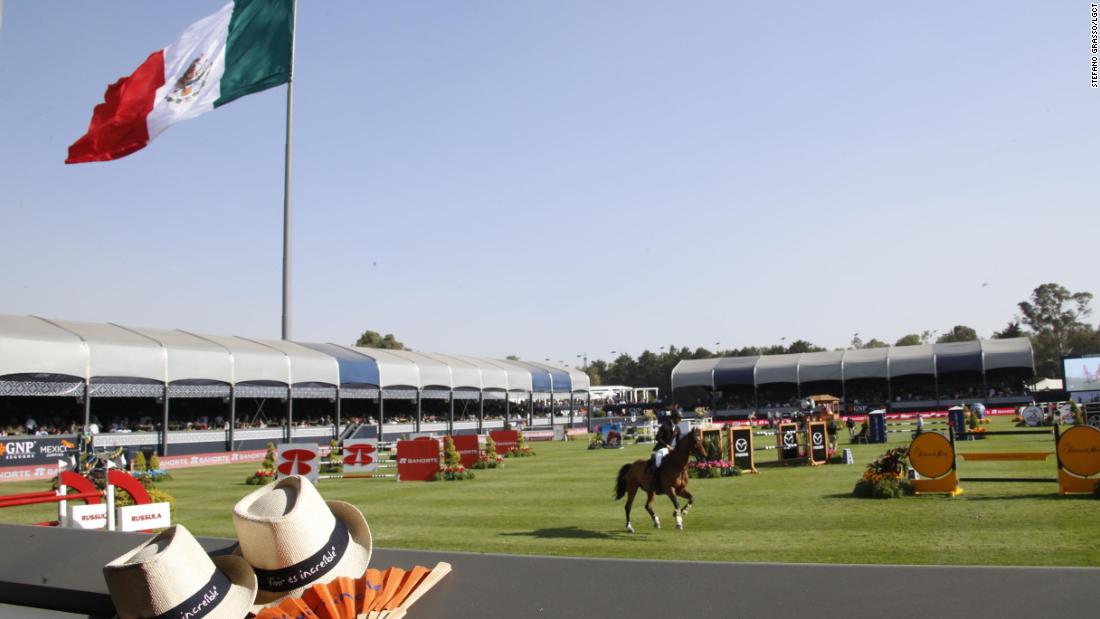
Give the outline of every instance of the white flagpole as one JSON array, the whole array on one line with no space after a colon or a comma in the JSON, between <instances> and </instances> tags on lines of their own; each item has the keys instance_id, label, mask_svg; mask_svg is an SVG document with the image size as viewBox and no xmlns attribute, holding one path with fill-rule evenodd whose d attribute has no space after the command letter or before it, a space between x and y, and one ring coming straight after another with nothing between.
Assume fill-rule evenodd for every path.
<instances>
[{"instance_id":1,"label":"white flagpole","mask_svg":"<svg viewBox=\"0 0 1100 619\"><path fill-rule=\"evenodd\" d=\"M291 264L291 220L292 206L291 202L292 136L293 91L297 6L293 0L292 12L291 68L287 84L287 103L284 183L283 244L282 287L282 308L281 339L288 340L291 336L291 276L290 272Z\"/></svg>"}]
</instances>

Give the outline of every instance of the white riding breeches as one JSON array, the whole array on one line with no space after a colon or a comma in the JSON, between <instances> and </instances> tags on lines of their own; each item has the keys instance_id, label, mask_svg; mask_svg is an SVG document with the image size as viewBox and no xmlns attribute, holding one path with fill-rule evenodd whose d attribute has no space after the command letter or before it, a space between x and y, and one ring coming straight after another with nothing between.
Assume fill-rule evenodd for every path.
<instances>
[{"instance_id":1,"label":"white riding breeches","mask_svg":"<svg viewBox=\"0 0 1100 619\"><path fill-rule=\"evenodd\" d=\"M662 447L655 452L655 466L659 469L661 465L663 458L668 454L670 450L666 447Z\"/></svg>"}]
</instances>

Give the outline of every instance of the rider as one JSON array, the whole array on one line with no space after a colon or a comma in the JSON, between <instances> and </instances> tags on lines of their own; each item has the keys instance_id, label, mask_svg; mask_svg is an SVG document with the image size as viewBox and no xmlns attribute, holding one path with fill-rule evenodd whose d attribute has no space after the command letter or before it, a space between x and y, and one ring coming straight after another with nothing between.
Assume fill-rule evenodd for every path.
<instances>
[{"instance_id":1,"label":"rider","mask_svg":"<svg viewBox=\"0 0 1100 619\"><path fill-rule=\"evenodd\" d=\"M663 459L675 446L681 435L679 426L682 416L678 408L673 408L669 415L662 420L656 434L653 455L650 460L647 468L650 473L657 471L660 467Z\"/></svg>"}]
</instances>

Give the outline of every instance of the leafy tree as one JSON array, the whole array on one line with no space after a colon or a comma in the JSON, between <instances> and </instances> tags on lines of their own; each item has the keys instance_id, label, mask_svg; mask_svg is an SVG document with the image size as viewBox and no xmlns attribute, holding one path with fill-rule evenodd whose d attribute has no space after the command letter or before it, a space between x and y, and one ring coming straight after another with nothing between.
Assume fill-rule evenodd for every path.
<instances>
[{"instance_id":1,"label":"leafy tree","mask_svg":"<svg viewBox=\"0 0 1100 619\"><path fill-rule=\"evenodd\" d=\"M875 348L888 348L889 344L876 338L873 338L864 344L864 348L868 349Z\"/></svg>"},{"instance_id":2,"label":"leafy tree","mask_svg":"<svg viewBox=\"0 0 1100 619\"><path fill-rule=\"evenodd\" d=\"M372 348L396 350L408 350L402 342L398 341L392 333L388 333L383 336L377 332L368 330L363 333L356 342L354 346Z\"/></svg>"},{"instance_id":3,"label":"leafy tree","mask_svg":"<svg viewBox=\"0 0 1100 619\"><path fill-rule=\"evenodd\" d=\"M907 334L895 342L895 346L906 346L919 345L922 343L922 339L921 335L915 334Z\"/></svg>"},{"instance_id":4,"label":"leafy tree","mask_svg":"<svg viewBox=\"0 0 1100 619\"><path fill-rule=\"evenodd\" d=\"M956 325L949 331L938 338L936 343L943 343L973 341L979 339L977 333L973 328L963 325Z\"/></svg>"},{"instance_id":5,"label":"leafy tree","mask_svg":"<svg viewBox=\"0 0 1100 619\"><path fill-rule=\"evenodd\" d=\"M1025 334L1021 327L1019 319L1010 320L1003 331L994 332L992 336L993 339L1005 339L1023 337Z\"/></svg>"},{"instance_id":6,"label":"leafy tree","mask_svg":"<svg viewBox=\"0 0 1100 619\"><path fill-rule=\"evenodd\" d=\"M1022 314L1022 320L1031 330L1033 348L1035 352L1037 374L1044 376L1055 376L1060 372L1060 358L1074 354L1073 344L1090 348L1092 328L1082 320L1092 313L1089 305L1093 294L1086 292L1072 293L1063 286L1053 283L1045 283L1034 289L1030 301L1021 301L1018 306Z\"/></svg>"},{"instance_id":7,"label":"leafy tree","mask_svg":"<svg viewBox=\"0 0 1100 619\"><path fill-rule=\"evenodd\" d=\"M863 341L857 332L853 337L850 343L850 347L854 349L860 349L864 347Z\"/></svg>"},{"instance_id":8,"label":"leafy tree","mask_svg":"<svg viewBox=\"0 0 1100 619\"><path fill-rule=\"evenodd\" d=\"M791 343L786 350L787 353L821 352L826 350L807 341L799 339Z\"/></svg>"}]
</instances>

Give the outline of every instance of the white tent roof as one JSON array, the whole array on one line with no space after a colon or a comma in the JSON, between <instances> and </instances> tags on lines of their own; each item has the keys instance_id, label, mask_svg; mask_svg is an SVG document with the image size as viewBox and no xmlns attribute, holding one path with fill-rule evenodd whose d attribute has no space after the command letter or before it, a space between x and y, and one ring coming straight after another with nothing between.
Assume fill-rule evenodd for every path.
<instances>
[{"instance_id":1,"label":"white tent roof","mask_svg":"<svg viewBox=\"0 0 1100 619\"><path fill-rule=\"evenodd\" d=\"M5 351L0 357L0 375L44 373L77 377L84 381L87 377L89 359L87 347L79 337L37 317L0 314L0 350Z\"/></svg>"},{"instance_id":2,"label":"white tent roof","mask_svg":"<svg viewBox=\"0 0 1100 619\"><path fill-rule=\"evenodd\" d=\"M389 350L391 354L411 362L418 368L421 388L432 386L443 387L450 389L453 385L453 378L449 367L444 363L421 354L409 351Z\"/></svg>"},{"instance_id":3,"label":"white tent roof","mask_svg":"<svg viewBox=\"0 0 1100 619\"><path fill-rule=\"evenodd\" d=\"M232 358L225 347L185 332L172 330L144 328L123 327L157 342L164 348L166 356L166 374L168 382L183 380L214 380L229 383L233 383Z\"/></svg>"},{"instance_id":4,"label":"white tent roof","mask_svg":"<svg viewBox=\"0 0 1100 619\"><path fill-rule=\"evenodd\" d=\"M159 344L145 336L127 330L115 325L72 321L51 320L50 322L77 335L87 344L89 352L89 378L105 378L109 377L146 379L163 383L166 379L166 360L165 349Z\"/></svg>"},{"instance_id":5,"label":"white tent roof","mask_svg":"<svg viewBox=\"0 0 1100 619\"><path fill-rule=\"evenodd\" d=\"M291 381L289 360L285 354L280 351L248 339L231 336L197 334L185 331L183 332L214 343L228 350L232 360L232 380L233 384L261 381L277 382L289 385Z\"/></svg>"},{"instance_id":6,"label":"white tent roof","mask_svg":"<svg viewBox=\"0 0 1100 619\"><path fill-rule=\"evenodd\" d=\"M506 371L508 379L508 390L530 392L533 388L532 377L529 369L506 360L503 360L479 357L482 361L503 369Z\"/></svg>"},{"instance_id":7,"label":"white tent roof","mask_svg":"<svg viewBox=\"0 0 1100 619\"><path fill-rule=\"evenodd\" d=\"M843 352L842 361L842 371L844 380L867 378L887 378L888 370L888 358L890 354L891 348L850 349Z\"/></svg>"},{"instance_id":8,"label":"white tent roof","mask_svg":"<svg viewBox=\"0 0 1100 619\"><path fill-rule=\"evenodd\" d=\"M896 346L889 348L888 363L888 373L891 378L898 376L922 374L932 375L936 373L933 345L914 345L912 346Z\"/></svg>"},{"instance_id":9,"label":"white tent roof","mask_svg":"<svg viewBox=\"0 0 1100 619\"><path fill-rule=\"evenodd\" d=\"M334 357L290 341L282 340L268 340L252 340L281 352L286 355L290 368L290 376L293 384L312 383L318 383L336 386L340 384L338 363Z\"/></svg>"},{"instance_id":10,"label":"white tent roof","mask_svg":"<svg viewBox=\"0 0 1100 619\"><path fill-rule=\"evenodd\" d=\"M984 367L986 371L997 369L1014 368L1025 368L1033 370L1033 356L1031 343L1028 337L986 340L981 341Z\"/></svg>"},{"instance_id":11,"label":"white tent roof","mask_svg":"<svg viewBox=\"0 0 1100 619\"><path fill-rule=\"evenodd\" d=\"M772 383L797 383L799 361L802 357L802 353L791 354L769 355L761 356L756 366L756 385Z\"/></svg>"},{"instance_id":12,"label":"white tent roof","mask_svg":"<svg viewBox=\"0 0 1100 619\"><path fill-rule=\"evenodd\" d=\"M842 362L845 351L833 351L831 352L820 352L803 354L799 362L799 382L804 383L816 381L838 381L842 379Z\"/></svg>"},{"instance_id":13,"label":"white tent roof","mask_svg":"<svg viewBox=\"0 0 1100 619\"><path fill-rule=\"evenodd\" d=\"M713 371L719 360L717 357L707 359L692 359L680 361L673 369L671 379L673 389L689 387L705 387L711 390L714 386Z\"/></svg>"},{"instance_id":14,"label":"white tent roof","mask_svg":"<svg viewBox=\"0 0 1100 619\"><path fill-rule=\"evenodd\" d=\"M421 352L421 356L443 363L450 369L453 388L458 389L482 389L482 373L477 365L458 357L436 353L427 353Z\"/></svg>"},{"instance_id":15,"label":"white tent roof","mask_svg":"<svg viewBox=\"0 0 1100 619\"><path fill-rule=\"evenodd\" d=\"M493 364L487 360L475 357L467 356L457 356L456 358L467 362L477 367L481 373L482 388L486 390L508 390L508 372L503 368Z\"/></svg>"},{"instance_id":16,"label":"white tent roof","mask_svg":"<svg viewBox=\"0 0 1100 619\"><path fill-rule=\"evenodd\" d=\"M394 387L403 387L420 388L422 384L418 365L408 359L397 355L391 350L360 347L351 347L350 349L365 355L375 360L379 369L379 386L383 388Z\"/></svg>"}]
</instances>

